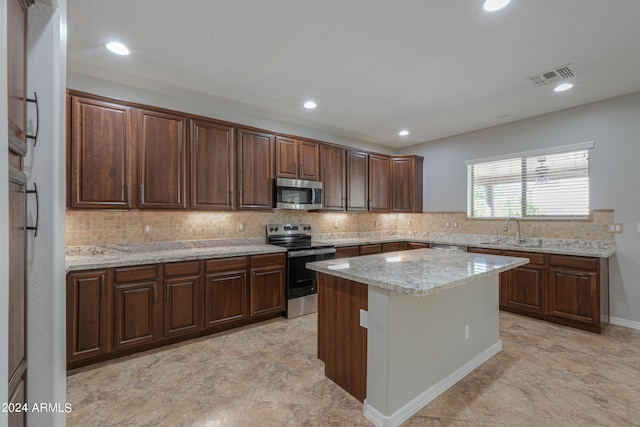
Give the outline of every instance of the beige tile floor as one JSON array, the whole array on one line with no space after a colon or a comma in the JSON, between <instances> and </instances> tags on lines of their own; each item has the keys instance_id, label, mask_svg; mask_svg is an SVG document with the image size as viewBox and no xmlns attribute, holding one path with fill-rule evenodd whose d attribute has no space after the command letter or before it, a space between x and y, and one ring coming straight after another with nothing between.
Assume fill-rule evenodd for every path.
<instances>
[{"instance_id":1,"label":"beige tile floor","mask_svg":"<svg viewBox=\"0 0 640 427\"><path fill-rule=\"evenodd\" d=\"M362 405L323 375L323 363L316 359L316 315L291 320L279 319L219 335L206 337L70 372L68 378L68 400L73 409L66 420L69 426L362 426L372 425L362 416ZM501 313L501 333L503 351L462 380L406 422L409 426L640 426L640 331L611 325L602 336L555 325L507 313Z\"/></svg>"}]
</instances>

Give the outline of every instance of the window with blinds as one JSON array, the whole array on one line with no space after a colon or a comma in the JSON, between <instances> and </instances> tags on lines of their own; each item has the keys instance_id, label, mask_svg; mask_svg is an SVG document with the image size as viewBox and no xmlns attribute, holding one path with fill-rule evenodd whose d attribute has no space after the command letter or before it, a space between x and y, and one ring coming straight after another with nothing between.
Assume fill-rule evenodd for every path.
<instances>
[{"instance_id":1,"label":"window with blinds","mask_svg":"<svg viewBox=\"0 0 640 427\"><path fill-rule=\"evenodd\" d=\"M511 216L536 218L555 217L589 217L589 149L593 147L593 143L583 143L546 150L541 150L511 155L507 157L467 161L467 215L471 218L503 218Z\"/></svg>"}]
</instances>

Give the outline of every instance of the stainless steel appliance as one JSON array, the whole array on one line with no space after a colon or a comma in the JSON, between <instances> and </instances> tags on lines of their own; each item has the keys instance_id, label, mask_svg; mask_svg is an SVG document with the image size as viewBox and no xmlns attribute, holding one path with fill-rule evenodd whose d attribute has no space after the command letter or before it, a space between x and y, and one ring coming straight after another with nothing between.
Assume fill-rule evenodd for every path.
<instances>
[{"instance_id":1,"label":"stainless steel appliance","mask_svg":"<svg viewBox=\"0 0 640 427\"><path fill-rule=\"evenodd\" d=\"M275 196L275 208L280 209L309 210L317 210L322 208L322 182L305 180L276 178L274 190Z\"/></svg>"},{"instance_id":2,"label":"stainless steel appliance","mask_svg":"<svg viewBox=\"0 0 640 427\"><path fill-rule=\"evenodd\" d=\"M465 246L453 245L443 244L429 243L429 248L438 250L442 250L458 252L467 252L468 250L469 249Z\"/></svg>"},{"instance_id":3,"label":"stainless steel appliance","mask_svg":"<svg viewBox=\"0 0 640 427\"><path fill-rule=\"evenodd\" d=\"M267 226L267 243L287 248L287 258L286 291L287 302L286 317L291 318L309 314L317 311L317 273L306 268L306 263L315 261L319 261L333 258L336 251L334 245L312 245L312 228L310 224L272 224Z\"/></svg>"}]
</instances>

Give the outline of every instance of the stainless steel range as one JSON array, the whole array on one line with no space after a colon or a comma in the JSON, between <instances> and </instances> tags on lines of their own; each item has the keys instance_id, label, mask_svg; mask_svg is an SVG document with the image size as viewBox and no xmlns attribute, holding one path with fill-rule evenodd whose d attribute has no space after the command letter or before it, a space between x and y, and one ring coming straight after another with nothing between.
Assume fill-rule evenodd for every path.
<instances>
[{"instance_id":1,"label":"stainless steel range","mask_svg":"<svg viewBox=\"0 0 640 427\"><path fill-rule=\"evenodd\" d=\"M317 273L306 268L306 263L315 261L319 261L333 258L336 251L334 245L312 245L312 228L310 224L272 224L267 226L267 243L287 248L287 269L286 290L287 304L286 317L291 318L309 314L317 311Z\"/></svg>"}]
</instances>

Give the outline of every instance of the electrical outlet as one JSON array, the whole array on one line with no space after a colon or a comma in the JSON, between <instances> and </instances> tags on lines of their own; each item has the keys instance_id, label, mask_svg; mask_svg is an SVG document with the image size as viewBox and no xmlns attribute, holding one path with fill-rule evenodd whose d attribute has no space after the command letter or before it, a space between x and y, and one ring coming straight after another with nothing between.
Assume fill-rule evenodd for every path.
<instances>
[{"instance_id":1,"label":"electrical outlet","mask_svg":"<svg viewBox=\"0 0 640 427\"><path fill-rule=\"evenodd\" d=\"M465 340L468 340L469 338L469 325L465 325Z\"/></svg>"},{"instance_id":2,"label":"electrical outlet","mask_svg":"<svg viewBox=\"0 0 640 427\"><path fill-rule=\"evenodd\" d=\"M450 223L448 220L445 225L446 225L446 228L450 228Z\"/></svg>"},{"instance_id":3,"label":"electrical outlet","mask_svg":"<svg viewBox=\"0 0 640 427\"><path fill-rule=\"evenodd\" d=\"M609 224L609 231L613 233L622 233L623 231L623 225L624 224L620 223Z\"/></svg>"},{"instance_id":4,"label":"electrical outlet","mask_svg":"<svg viewBox=\"0 0 640 427\"><path fill-rule=\"evenodd\" d=\"M374 226L378 226L378 221L376 220L374 220Z\"/></svg>"},{"instance_id":5,"label":"electrical outlet","mask_svg":"<svg viewBox=\"0 0 640 427\"><path fill-rule=\"evenodd\" d=\"M410 226L411 226L411 220L409 220L408 222L407 220L407 225ZM639 224L639 229L640 227L640 222Z\"/></svg>"},{"instance_id":6,"label":"electrical outlet","mask_svg":"<svg viewBox=\"0 0 640 427\"><path fill-rule=\"evenodd\" d=\"M337 230L338 226L338 221L335 221L334 224L334 228L336 228Z\"/></svg>"},{"instance_id":7,"label":"electrical outlet","mask_svg":"<svg viewBox=\"0 0 640 427\"><path fill-rule=\"evenodd\" d=\"M238 223L238 231L243 231L244 229L244 224L242 223Z\"/></svg>"},{"instance_id":8,"label":"electrical outlet","mask_svg":"<svg viewBox=\"0 0 640 427\"><path fill-rule=\"evenodd\" d=\"M368 314L368 313L366 310L360 309L360 326L366 329L368 327L367 322L368 324L368 318L367 320Z\"/></svg>"},{"instance_id":9,"label":"electrical outlet","mask_svg":"<svg viewBox=\"0 0 640 427\"><path fill-rule=\"evenodd\" d=\"M456 228L458 227L458 223L457 222L453 222L453 227Z\"/></svg>"},{"instance_id":10,"label":"electrical outlet","mask_svg":"<svg viewBox=\"0 0 640 427\"><path fill-rule=\"evenodd\" d=\"M146 234L150 233L152 228L150 224L145 224L144 227L144 233Z\"/></svg>"}]
</instances>

